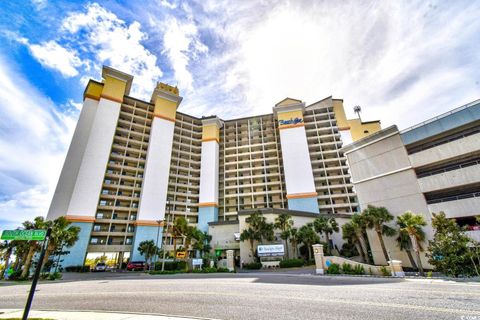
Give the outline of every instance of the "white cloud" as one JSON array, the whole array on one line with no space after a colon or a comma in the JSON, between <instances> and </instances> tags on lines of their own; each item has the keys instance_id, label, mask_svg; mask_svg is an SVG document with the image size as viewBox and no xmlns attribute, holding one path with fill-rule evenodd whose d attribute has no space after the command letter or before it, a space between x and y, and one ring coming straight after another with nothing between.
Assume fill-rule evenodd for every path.
<instances>
[{"instance_id":1,"label":"white cloud","mask_svg":"<svg viewBox=\"0 0 480 320\"><path fill-rule=\"evenodd\" d=\"M62 32L67 43L76 44L82 48L84 55L92 55L88 62L93 71L87 74L95 78L99 76L102 63L130 74L135 77L131 94L148 100L158 78L162 76L162 72L156 64L157 60L156 56L146 49L142 43L149 37L141 29L141 24L135 21L129 25L115 15L98 4L94 3L88 5L85 12L72 12L62 21Z\"/></svg>"},{"instance_id":2,"label":"white cloud","mask_svg":"<svg viewBox=\"0 0 480 320\"><path fill-rule=\"evenodd\" d=\"M41 10L45 8L47 6L48 2L47 0L31 0L32 4L34 5L37 10Z\"/></svg>"},{"instance_id":3,"label":"white cloud","mask_svg":"<svg viewBox=\"0 0 480 320\"><path fill-rule=\"evenodd\" d=\"M79 74L77 68L78 67L82 66L82 62L78 56L76 51L74 50L63 47L53 40L39 44L29 44L24 37L21 41L28 45L29 49L34 57L44 66L58 71L66 77L73 77Z\"/></svg>"},{"instance_id":4,"label":"white cloud","mask_svg":"<svg viewBox=\"0 0 480 320\"><path fill-rule=\"evenodd\" d=\"M208 52L208 47L201 42L198 36L198 31L196 25L192 22L181 22L171 16L163 25L165 31L163 39L163 48L162 53L165 53L169 59L175 74L175 78L178 82L180 89L186 89L187 93L193 90L193 78L191 73L188 69L189 60L195 59L201 54Z\"/></svg>"},{"instance_id":5,"label":"white cloud","mask_svg":"<svg viewBox=\"0 0 480 320\"><path fill-rule=\"evenodd\" d=\"M73 133L78 111L72 108L66 113L60 113L53 103L34 88L17 72L12 69L11 65L0 56L0 112L2 116L0 122L0 130L2 134L0 141L0 193L2 197L0 201L0 220L18 222L39 215L46 215L48 208L64 159L66 149Z\"/></svg>"}]
</instances>

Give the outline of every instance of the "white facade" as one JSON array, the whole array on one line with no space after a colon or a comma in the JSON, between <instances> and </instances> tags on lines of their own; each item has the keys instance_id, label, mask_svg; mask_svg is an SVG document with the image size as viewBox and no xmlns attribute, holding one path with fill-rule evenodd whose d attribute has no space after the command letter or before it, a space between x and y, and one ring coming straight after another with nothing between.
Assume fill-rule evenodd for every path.
<instances>
[{"instance_id":1,"label":"white facade","mask_svg":"<svg viewBox=\"0 0 480 320\"><path fill-rule=\"evenodd\" d=\"M77 125L64 163L48 214L49 219L55 219L64 215L67 211L71 199L86 147L99 102L97 100L86 98L84 101Z\"/></svg>"},{"instance_id":2,"label":"white facade","mask_svg":"<svg viewBox=\"0 0 480 320\"><path fill-rule=\"evenodd\" d=\"M145 170L145 175L141 195L137 220L163 220L165 215L166 199L168 185L174 128L175 124L170 121L157 117L153 119L147 156Z\"/></svg>"},{"instance_id":3,"label":"white facade","mask_svg":"<svg viewBox=\"0 0 480 320\"><path fill-rule=\"evenodd\" d=\"M213 203L218 204L218 196L219 174L219 144L215 141L203 141L202 144L201 158L200 181L199 203Z\"/></svg>"},{"instance_id":4,"label":"white facade","mask_svg":"<svg viewBox=\"0 0 480 320\"><path fill-rule=\"evenodd\" d=\"M120 111L120 103L101 98L99 102L82 162L76 181L75 186L67 212L67 215L94 217L96 212L105 172L110 153Z\"/></svg>"}]
</instances>

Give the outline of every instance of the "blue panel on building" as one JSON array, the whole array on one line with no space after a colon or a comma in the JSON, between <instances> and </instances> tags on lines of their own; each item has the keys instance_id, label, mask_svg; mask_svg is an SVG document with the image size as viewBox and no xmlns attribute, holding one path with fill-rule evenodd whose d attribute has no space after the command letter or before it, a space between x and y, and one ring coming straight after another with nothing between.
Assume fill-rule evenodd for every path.
<instances>
[{"instance_id":1,"label":"blue panel on building","mask_svg":"<svg viewBox=\"0 0 480 320\"><path fill-rule=\"evenodd\" d=\"M87 248L89 244L90 236L92 230L93 222L74 222L70 225L80 227L79 239L77 241L73 246L65 249L71 253L62 257L63 262L61 264L62 267L65 268L69 266L74 266L83 265L86 257Z\"/></svg>"},{"instance_id":2,"label":"blue panel on building","mask_svg":"<svg viewBox=\"0 0 480 320\"><path fill-rule=\"evenodd\" d=\"M198 221L197 228L202 231L207 232L208 230L208 223L211 222L218 221L218 208L213 206L209 207L201 207L199 208L198 217Z\"/></svg>"},{"instance_id":3,"label":"blue panel on building","mask_svg":"<svg viewBox=\"0 0 480 320\"><path fill-rule=\"evenodd\" d=\"M480 120L480 101L475 104L470 105L467 107L461 108L457 111L454 111L450 114L444 115L432 120L406 130L401 133L402 141L407 145L430 137L441 133L461 126L475 121Z\"/></svg>"},{"instance_id":4,"label":"blue panel on building","mask_svg":"<svg viewBox=\"0 0 480 320\"><path fill-rule=\"evenodd\" d=\"M153 240L157 245L160 249L162 246L162 237L163 227L153 226L137 226L136 229L133 244L131 257L130 261L145 261L145 257L140 254L138 250L139 244L144 241Z\"/></svg>"},{"instance_id":5,"label":"blue panel on building","mask_svg":"<svg viewBox=\"0 0 480 320\"><path fill-rule=\"evenodd\" d=\"M312 197L308 198L298 198L288 199L288 209L308 212L319 213L319 208L318 204L317 199L316 197Z\"/></svg>"}]
</instances>

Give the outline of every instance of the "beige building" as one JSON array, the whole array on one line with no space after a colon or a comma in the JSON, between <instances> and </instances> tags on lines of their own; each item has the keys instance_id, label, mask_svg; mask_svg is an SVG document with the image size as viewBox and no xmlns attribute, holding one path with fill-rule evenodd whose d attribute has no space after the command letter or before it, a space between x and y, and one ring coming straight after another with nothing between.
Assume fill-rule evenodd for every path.
<instances>
[{"instance_id":1,"label":"beige building","mask_svg":"<svg viewBox=\"0 0 480 320\"><path fill-rule=\"evenodd\" d=\"M469 236L480 241L480 227L474 218L480 215L480 99L402 131L395 126L388 127L341 149L347 157L360 208L364 209L369 205L386 207L395 217L409 210L423 215L428 224L425 230L428 239L432 239L431 218L433 213L444 212L448 217L469 228ZM392 259L402 259L404 266L411 266L406 254L397 247L394 237L384 237ZM368 233L375 264L382 264L386 262L376 235ZM424 253L423 255L423 265L428 266Z\"/></svg>"}]
</instances>

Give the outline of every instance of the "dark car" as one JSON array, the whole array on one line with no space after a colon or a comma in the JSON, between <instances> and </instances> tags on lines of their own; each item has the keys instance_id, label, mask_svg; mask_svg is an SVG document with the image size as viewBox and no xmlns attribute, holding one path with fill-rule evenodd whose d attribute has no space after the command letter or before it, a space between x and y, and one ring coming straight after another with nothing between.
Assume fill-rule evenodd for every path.
<instances>
[{"instance_id":1,"label":"dark car","mask_svg":"<svg viewBox=\"0 0 480 320\"><path fill-rule=\"evenodd\" d=\"M127 264L127 269L128 271L143 270L145 269L145 262L141 261L132 261Z\"/></svg>"}]
</instances>

